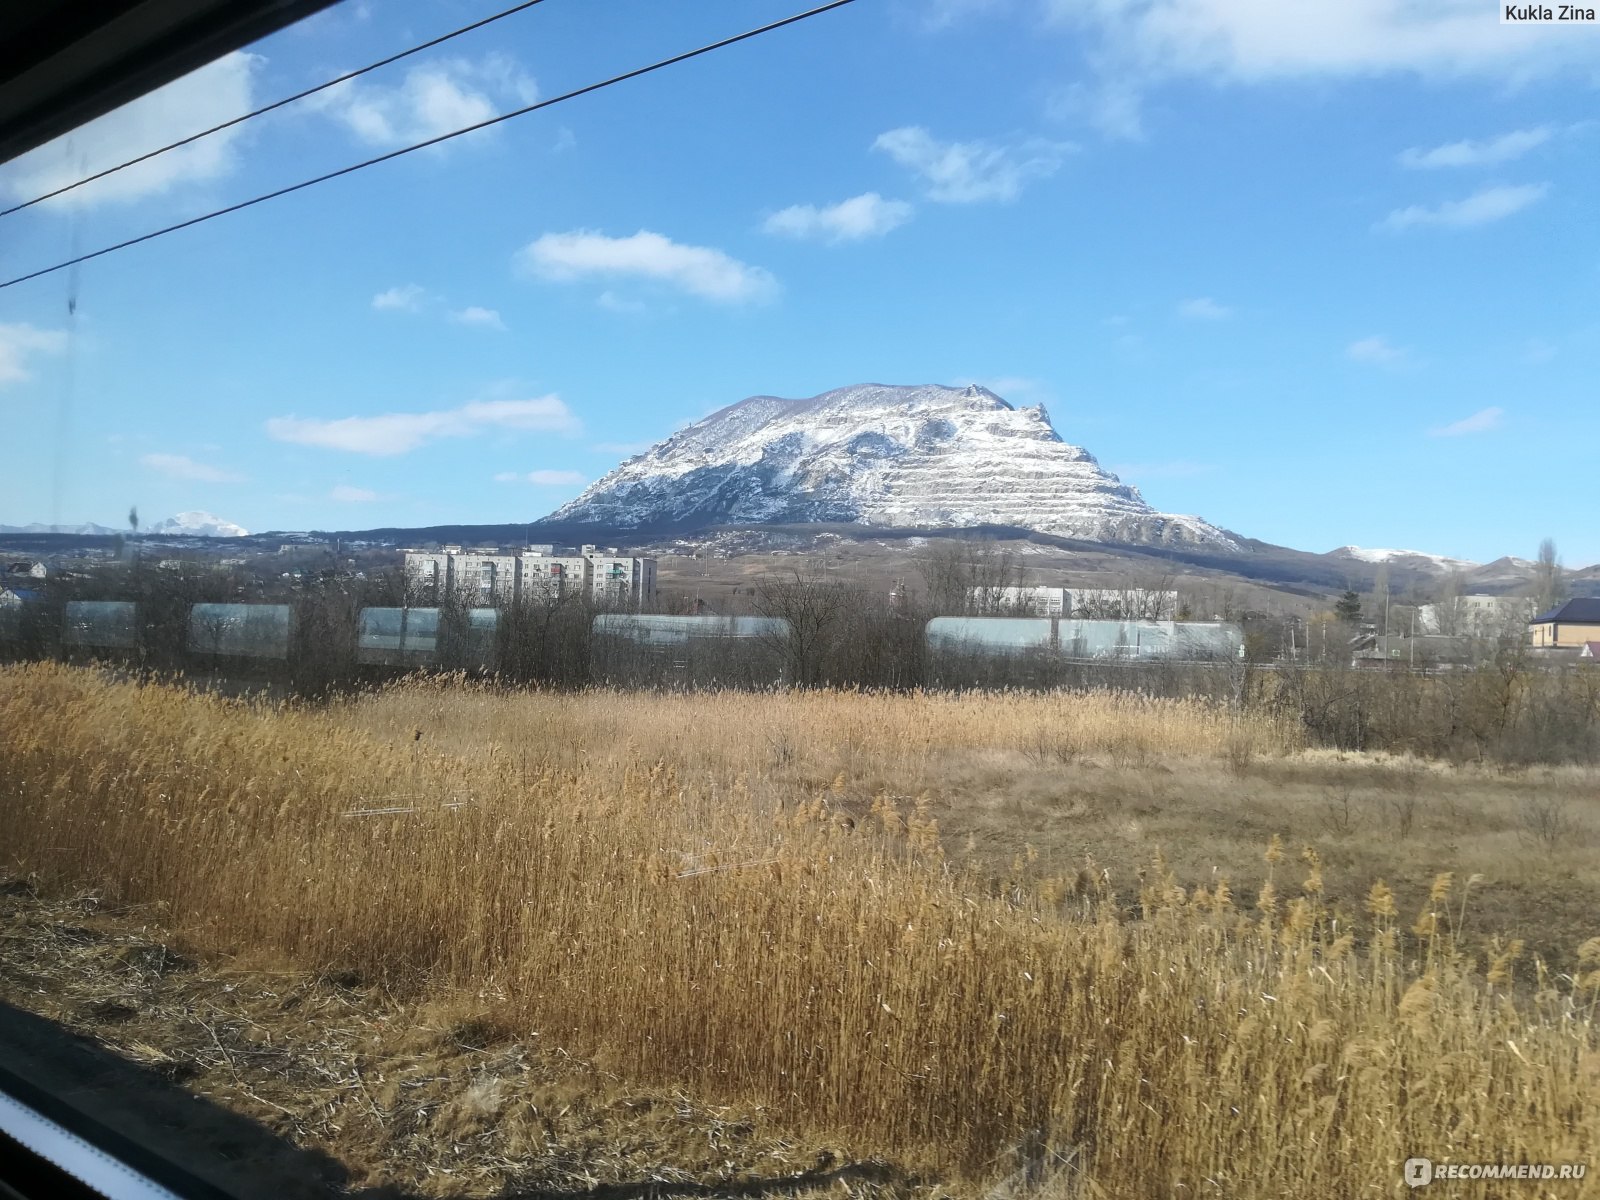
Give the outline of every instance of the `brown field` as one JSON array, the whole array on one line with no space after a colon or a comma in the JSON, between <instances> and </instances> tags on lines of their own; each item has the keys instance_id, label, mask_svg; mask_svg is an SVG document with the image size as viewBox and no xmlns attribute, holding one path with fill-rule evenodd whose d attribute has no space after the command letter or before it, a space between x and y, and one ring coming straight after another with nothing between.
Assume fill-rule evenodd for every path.
<instances>
[{"instance_id":1,"label":"brown field","mask_svg":"<svg viewBox=\"0 0 1600 1200\"><path fill-rule=\"evenodd\" d=\"M0 868L30 885L10 921L24 931L63 922L40 912L88 890L235 982L227 1036L254 1024L288 1048L276 1067L231 1048L217 1031L190 1053L225 1074L214 1093L341 1159L353 1179L451 1196L592 1182L726 1187L831 1161L888 1163L888 1175L809 1178L783 1186L934 1191L1107 1197L1397 1195L1404 1158L1600 1162L1598 775L1578 767L1502 772L1303 749L1294 727L1204 703L1114 695L647 694L502 692L453 680L416 681L324 707L265 707L38 664L0 671L0 774L6 825ZM341 1089L356 1117L335 1123L302 1059L345 1070L271 1001L296 988L343 1008L335 1023L361 1086ZM15 933L0 965L8 999L67 1019L61 954ZM579 1063L604 1145L551 1118L554 1061ZM160 1006L186 1007L159 989L120 1000L140 1038L93 1026L129 1054L155 1047ZM738 1146L710 1157L678 1135L737 1113ZM1516 1195L1582 1195L1585 1185L1518 1183ZM642 1125L596 1109L649 1099ZM453 1159L439 1148L454 1137L481 1150ZM118 925L90 938L98 946L134 936Z\"/></svg>"}]
</instances>

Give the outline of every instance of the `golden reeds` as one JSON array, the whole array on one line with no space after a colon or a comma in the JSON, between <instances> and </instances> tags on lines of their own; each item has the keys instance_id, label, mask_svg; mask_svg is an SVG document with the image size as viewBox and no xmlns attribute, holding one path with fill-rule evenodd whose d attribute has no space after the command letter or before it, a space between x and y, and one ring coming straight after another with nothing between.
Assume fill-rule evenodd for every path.
<instances>
[{"instance_id":1,"label":"golden reeds","mask_svg":"<svg viewBox=\"0 0 1600 1200\"><path fill-rule=\"evenodd\" d=\"M659 695L500 695L456 681L413 682L324 709L259 707L47 665L0 670L1 855L48 887L96 885L114 898L159 903L201 946L276 949L311 967L346 970L399 987L468 986L501 999L502 1019L630 1078L768 1104L799 1128L837 1133L857 1146L976 1178L999 1171L1018 1146L1092 1195L1351 1195L1394 1191L1405 1158L1593 1160L1600 1144L1591 946L1577 981L1511 1000L1512 950L1480 965L1451 944L1450 879L1439 879L1412 936L1380 883L1359 928L1346 927L1324 906L1321 858L1307 847L1297 868L1274 841L1260 897L1234 899L1225 880L1189 891L1158 860L1141 877L1137 907L1122 908L1091 860L1072 879L1038 878L1025 852L1005 880L979 879L946 861L927 802L883 787L859 822L840 807L850 771L892 773L950 744L1024 750L1045 730L1086 753L1230 756L1247 736L1266 754L1293 748L1287 732L1197 704L1125 696ZM799 753L778 789L769 746L782 734ZM796 770L816 783L795 802Z\"/></svg>"}]
</instances>

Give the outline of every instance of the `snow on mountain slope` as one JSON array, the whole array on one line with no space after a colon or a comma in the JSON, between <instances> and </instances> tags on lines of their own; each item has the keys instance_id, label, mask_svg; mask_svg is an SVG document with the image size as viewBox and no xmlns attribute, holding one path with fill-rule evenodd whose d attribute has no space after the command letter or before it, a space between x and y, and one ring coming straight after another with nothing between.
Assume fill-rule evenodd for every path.
<instances>
[{"instance_id":1,"label":"snow on mountain slope","mask_svg":"<svg viewBox=\"0 0 1600 1200\"><path fill-rule=\"evenodd\" d=\"M1363 562L1376 564L1401 560L1422 560L1434 566L1447 569L1457 568L1466 569L1480 565L1473 561L1419 551L1403 549L1367 549L1352 545L1346 545L1331 552L1332 556L1350 558Z\"/></svg>"},{"instance_id":2,"label":"snow on mountain slope","mask_svg":"<svg viewBox=\"0 0 1600 1200\"><path fill-rule=\"evenodd\" d=\"M24 525L0 525L0 534L94 535L99 536L111 535L121 531L93 523L85 523L76 525L58 524L54 525L36 522Z\"/></svg>"},{"instance_id":3,"label":"snow on mountain slope","mask_svg":"<svg viewBox=\"0 0 1600 1200\"><path fill-rule=\"evenodd\" d=\"M204 511L189 511L180 513L154 525L144 532L153 535L201 537L248 537L248 531L239 525L226 521Z\"/></svg>"},{"instance_id":4,"label":"snow on mountain slope","mask_svg":"<svg viewBox=\"0 0 1600 1200\"><path fill-rule=\"evenodd\" d=\"M1082 449L1063 442L1042 407L1017 409L983 387L891 386L863 383L803 400L756 396L722 409L622 464L546 519L634 528L669 525L684 528L721 524L830 522L949 528L1001 523L1069 537L1118 542L1206 544L1236 550L1232 536L1196 517L1159 513Z\"/></svg>"}]
</instances>

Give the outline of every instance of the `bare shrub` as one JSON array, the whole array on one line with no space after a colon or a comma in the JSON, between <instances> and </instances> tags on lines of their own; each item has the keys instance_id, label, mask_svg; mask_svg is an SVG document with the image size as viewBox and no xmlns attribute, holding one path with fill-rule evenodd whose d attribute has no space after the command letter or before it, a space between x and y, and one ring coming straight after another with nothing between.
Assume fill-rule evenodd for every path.
<instances>
[{"instance_id":1,"label":"bare shrub","mask_svg":"<svg viewBox=\"0 0 1600 1200\"><path fill-rule=\"evenodd\" d=\"M1523 798L1518 810L1519 837L1547 849L1555 849L1572 843L1581 832L1581 825L1565 798L1554 792L1543 792Z\"/></svg>"},{"instance_id":2,"label":"bare shrub","mask_svg":"<svg viewBox=\"0 0 1600 1200\"><path fill-rule=\"evenodd\" d=\"M1354 790L1349 784L1327 790L1324 806L1325 817L1324 821L1325 827L1329 832L1348 837L1356 828L1358 809L1354 799Z\"/></svg>"},{"instance_id":3,"label":"bare shrub","mask_svg":"<svg viewBox=\"0 0 1600 1200\"><path fill-rule=\"evenodd\" d=\"M1385 773L1384 781L1388 793L1384 804L1393 818L1396 832L1402 838L1409 837L1414 829L1419 809L1426 772L1421 764L1413 761L1396 768L1391 768Z\"/></svg>"},{"instance_id":4,"label":"bare shrub","mask_svg":"<svg viewBox=\"0 0 1600 1200\"><path fill-rule=\"evenodd\" d=\"M1038 766L1059 765L1070 765L1080 757L1080 748L1069 734L1042 724L1024 734L1019 747L1024 757L1031 763Z\"/></svg>"},{"instance_id":5,"label":"bare shrub","mask_svg":"<svg viewBox=\"0 0 1600 1200\"><path fill-rule=\"evenodd\" d=\"M1225 745L1225 757L1230 772L1236 777L1242 777L1248 774L1255 760L1256 750L1254 740L1245 732L1236 730L1230 734Z\"/></svg>"}]
</instances>

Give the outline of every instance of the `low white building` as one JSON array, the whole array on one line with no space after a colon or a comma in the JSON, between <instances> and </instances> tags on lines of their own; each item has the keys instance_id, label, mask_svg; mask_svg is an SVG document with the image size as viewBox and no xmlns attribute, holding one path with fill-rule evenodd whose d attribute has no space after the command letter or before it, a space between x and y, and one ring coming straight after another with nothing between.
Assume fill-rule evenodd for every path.
<instances>
[{"instance_id":1,"label":"low white building","mask_svg":"<svg viewBox=\"0 0 1600 1200\"><path fill-rule=\"evenodd\" d=\"M554 545L538 545L510 553L491 552L447 546L438 551L405 550L405 571L409 586L418 597L434 604L448 595L464 595L474 606L491 607L513 602L558 599L573 595L587 595L599 602L637 606L653 602L656 589L656 559L622 555L613 547L603 551L592 545L564 551Z\"/></svg>"},{"instance_id":2,"label":"low white building","mask_svg":"<svg viewBox=\"0 0 1600 1200\"><path fill-rule=\"evenodd\" d=\"M1177 591L1136 587L1110 588L1066 588L1050 586L991 586L969 588L967 594L971 610L978 615L1007 616L1069 617L1087 619L1172 621L1176 618L1179 603Z\"/></svg>"},{"instance_id":3,"label":"low white building","mask_svg":"<svg viewBox=\"0 0 1600 1200\"><path fill-rule=\"evenodd\" d=\"M1066 588L1045 586L991 586L968 588L968 596L971 607L979 615L1070 616L1071 595Z\"/></svg>"},{"instance_id":4,"label":"low white building","mask_svg":"<svg viewBox=\"0 0 1600 1200\"><path fill-rule=\"evenodd\" d=\"M1171 621L1176 619L1179 604L1178 591L1131 586L1111 588L1071 588L1071 616L1084 619Z\"/></svg>"}]
</instances>

